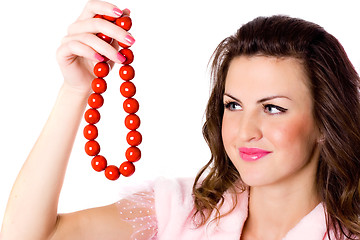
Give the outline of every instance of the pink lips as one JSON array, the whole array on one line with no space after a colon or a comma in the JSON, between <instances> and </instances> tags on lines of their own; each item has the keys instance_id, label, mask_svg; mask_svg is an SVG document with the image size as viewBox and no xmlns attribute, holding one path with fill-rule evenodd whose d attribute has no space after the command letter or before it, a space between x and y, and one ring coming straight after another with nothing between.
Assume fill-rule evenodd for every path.
<instances>
[{"instance_id":1,"label":"pink lips","mask_svg":"<svg viewBox=\"0 0 360 240\"><path fill-rule=\"evenodd\" d=\"M256 161L272 152L264 150L263 149L255 148L248 148L242 147L240 148L239 149L240 156L244 161L253 162L251 161Z\"/></svg>"}]
</instances>

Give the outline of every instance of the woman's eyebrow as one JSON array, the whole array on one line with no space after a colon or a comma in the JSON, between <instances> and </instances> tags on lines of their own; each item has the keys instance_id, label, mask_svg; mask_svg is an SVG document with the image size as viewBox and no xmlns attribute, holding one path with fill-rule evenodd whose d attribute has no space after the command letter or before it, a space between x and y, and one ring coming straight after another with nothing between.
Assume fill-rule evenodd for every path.
<instances>
[{"instance_id":1,"label":"woman's eyebrow","mask_svg":"<svg viewBox=\"0 0 360 240\"><path fill-rule=\"evenodd\" d=\"M224 93L224 96L227 96L238 102L242 102L240 100L231 95L227 93Z\"/></svg>"},{"instance_id":2,"label":"woman's eyebrow","mask_svg":"<svg viewBox=\"0 0 360 240\"><path fill-rule=\"evenodd\" d=\"M289 97L280 95L273 95L275 96L271 96L263 98L257 101L257 103L262 103L273 99L280 98L285 98L289 100L291 100Z\"/></svg>"},{"instance_id":3,"label":"woman's eyebrow","mask_svg":"<svg viewBox=\"0 0 360 240\"><path fill-rule=\"evenodd\" d=\"M274 99L279 98L285 98L291 100L289 97L281 95L273 95L275 96L271 96L263 98L257 101L258 104L261 103ZM240 100L230 94L226 93L224 93L224 95L229 97L233 99L238 102L242 102Z\"/></svg>"}]
</instances>

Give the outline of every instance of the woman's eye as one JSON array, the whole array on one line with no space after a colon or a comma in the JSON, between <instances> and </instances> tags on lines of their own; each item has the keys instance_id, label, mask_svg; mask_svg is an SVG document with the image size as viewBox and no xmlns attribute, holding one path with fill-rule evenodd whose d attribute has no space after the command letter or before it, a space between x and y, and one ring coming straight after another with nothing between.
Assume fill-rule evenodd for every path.
<instances>
[{"instance_id":1,"label":"woman's eye","mask_svg":"<svg viewBox=\"0 0 360 240\"><path fill-rule=\"evenodd\" d=\"M242 107L240 106L241 105L235 102L228 102L230 103L226 103L224 104L226 109L231 110L229 111L242 110Z\"/></svg>"},{"instance_id":2,"label":"woman's eye","mask_svg":"<svg viewBox=\"0 0 360 240\"><path fill-rule=\"evenodd\" d=\"M278 114L283 113L287 111L287 109L274 105L270 104L266 104L268 105L264 105L264 108L265 112L269 113L270 114Z\"/></svg>"}]
</instances>

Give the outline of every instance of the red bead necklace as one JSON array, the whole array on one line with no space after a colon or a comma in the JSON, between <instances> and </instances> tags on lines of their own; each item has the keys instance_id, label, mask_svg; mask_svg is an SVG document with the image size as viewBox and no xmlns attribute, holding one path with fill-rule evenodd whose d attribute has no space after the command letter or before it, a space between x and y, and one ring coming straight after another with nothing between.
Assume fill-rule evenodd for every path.
<instances>
[{"instance_id":1,"label":"red bead necklace","mask_svg":"<svg viewBox=\"0 0 360 240\"><path fill-rule=\"evenodd\" d=\"M93 81L91 85L93 92L88 99L88 105L90 108L86 111L84 116L85 120L88 124L84 129L83 133L85 138L88 140L85 146L85 151L88 155L93 157L91 163L93 169L98 172L104 171L106 177L110 180L116 180L122 175L127 177L132 175L135 170L134 162L138 161L141 157L141 151L137 146L142 142L142 136L137 130L140 125L140 118L135 114L139 108L139 102L133 97L136 92L136 87L131 81L134 77L135 73L133 68L130 64L133 62L134 56L129 47L120 42L118 42L121 47L120 53L125 56L126 60L123 64L119 71L119 75L124 81L120 87L121 94L126 98L123 104L123 108L128 115L125 119L125 126L130 130L126 137L127 142L130 146L126 151L125 156L127 160L125 161L118 167L114 165L108 165L105 156L99 155L100 151L100 144L95 140L98 136L98 128L94 125L100 121L100 114L98 110L103 104L104 100L101 94L105 92L108 87L104 78L109 74L110 68L107 62L107 58L102 62L97 63L94 67L94 73L96 77ZM129 16L124 16L117 18L101 15L96 15L95 18L101 18L113 22L122 28L127 31L131 28L132 22ZM113 39L99 32L97 36L110 44L113 40Z\"/></svg>"}]
</instances>

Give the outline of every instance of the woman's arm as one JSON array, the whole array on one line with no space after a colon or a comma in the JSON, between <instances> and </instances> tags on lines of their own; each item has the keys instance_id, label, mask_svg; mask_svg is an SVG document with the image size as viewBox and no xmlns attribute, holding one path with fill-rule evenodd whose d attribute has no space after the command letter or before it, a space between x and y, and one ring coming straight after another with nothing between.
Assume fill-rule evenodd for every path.
<instances>
[{"instance_id":1,"label":"woman's arm","mask_svg":"<svg viewBox=\"0 0 360 240\"><path fill-rule=\"evenodd\" d=\"M52 240L65 240L69 239L84 240L101 240L99 239L109 240L130 239L133 231L132 226L127 222L123 221L119 213L119 210L116 203L114 204L97 208L89 209L69 214L59 215L57 223L52 235L49 239Z\"/></svg>"},{"instance_id":2,"label":"woman's arm","mask_svg":"<svg viewBox=\"0 0 360 240\"><path fill-rule=\"evenodd\" d=\"M93 227L102 223L108 217L116 222L117 211L113 212L114 205L62 216L58 216L57 211L58 201L68 161L74 141L90 92L90 82L94 77L92 71L94 63L98 60L99 54L106 56L113 62L122 63L122 58L118 54L118 41L130 44L124 40L130 34L119 27L106 21L92 18L96 14L118 17L121 11L113 5L105 2L97 1L89 1L79 19L69 27L68 32L57 52L57 59L64 77L64 83L59 92L58 97L51 113L38 139L23 166L16 180L10 195L2 227L2 240L20 239L24 240L31 239L42 240L54 235L54 239L92 239L82 234L85 232L96 232ZM116 40L112 45L107 44L94 34L102 32ZM128 224L124 224L126 230ZM113 233L109 232L109 236Z\"/></svg>"},{"instance_id":3,"label":"woman's arm","mask_svg":"<svg viewBox=\"0 0 360 240\"><path fill-rule=\"evenodd\" d=\"M59 93L57 100L50 116L39 137L22 168L13 187L8 203L4 219L2 231L5 239L43 239L51 233L55 225L57 217L57 204L65 173L67 164L73 144L86 103L86 94L75 93L73 89L64 84Z\"/></svg>"}]
</instances>

